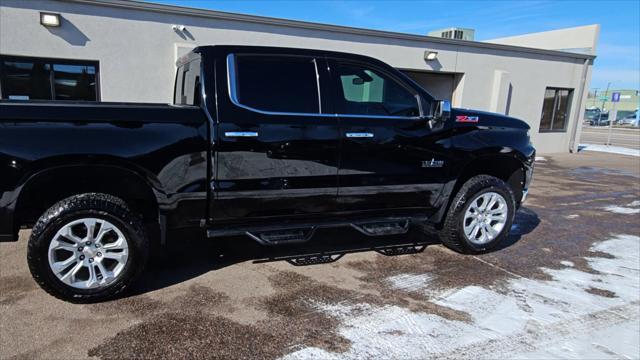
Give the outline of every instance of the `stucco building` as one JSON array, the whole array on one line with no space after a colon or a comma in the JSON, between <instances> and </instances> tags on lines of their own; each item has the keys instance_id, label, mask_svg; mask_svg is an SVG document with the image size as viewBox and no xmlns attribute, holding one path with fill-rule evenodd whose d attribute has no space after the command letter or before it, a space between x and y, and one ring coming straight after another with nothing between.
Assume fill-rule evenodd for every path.
<instances>
[{"instance_id":1,"label":"stucco building","mask_svg":"<svg viewBox=\"0 0 640 360\"><path fill-rule=\"evenodd\" d=\"M513 37L484 42L450 39L221 12L122 0L1 0L0 5L0 94L1 98L26 99L37 98L140 102L172 102L176 58L198 45L233 44L312 48L357 53L378 58L405 72L421 84L437 98L451 100L454 106L498 112L523 119L531 125L533 141L540 153L565 152L575 145L587 93L599 30L597 25ZM48 13L59 16L60 26L43 26L41 16ZM427 61L426 54L436 52L435 59Z\"/></svg>"}]
</instances>

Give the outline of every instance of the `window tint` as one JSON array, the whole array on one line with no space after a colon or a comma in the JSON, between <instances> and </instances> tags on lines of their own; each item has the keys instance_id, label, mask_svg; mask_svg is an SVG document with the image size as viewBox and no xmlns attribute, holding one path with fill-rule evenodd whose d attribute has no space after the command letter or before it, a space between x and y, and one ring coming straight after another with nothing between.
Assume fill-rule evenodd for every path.
<instances>
[{"instance_id":1,"label":"window tint","mask_svg":"<svg viewBox=\"0 0 640 360\"><path fill-rule=\"evenodd\" d=\"M570 89L546 88L545 93L540 124L540 131L566 131L566 126L568 121L570 103L573 90Z\"/></svg>"},{"instance_id":2,"label":"window tint","mask_svg":"<svg viewBox=\"0 0 640 360\"><path fill-rule=\"evenodd\" d=\"M339 90L338 103L338 112L342 114L361 115L402 116L409 117L420 116L417 96L403 86L399 82L382 72L357 65L342 63L338 63L335 70Z\"/></svg>"},{"instance_id":3,"label":"window tint","mask_svg":"<svg viewBox=\"0 0 640 360\"><path fill-rule=\"evenodd\" d=\"M174 104L191 105L200 105L201 94L200 89L200 60L194 60L179 67L177 72L176 83L176 87L174 97Z\"/></svg>"},{"instance_id":4,"label":"window tint","mask_svg":"<svg viewBox=\"0 0 640 360\"><path fill-rule=\"evenodd\" d=\"M76 65L53 64L54 87L55 97L56 100L79 100L94 101L97 99L96 94L96 81L95 66Z\"/></svg>"},{"instance_id":5,"label":"window tint","mask_svg":"<svg viewBox=\"0 0 640 360\"><path fill-rule=\"evenodd\" d=\"M98 87L97 83L98 67L96 62L82 61L74 61L16 57L8 57L2 56L0 60L0 83L2 98L7 99L34 100L79 100L98 101Z\"/></svg>"},{"instance_id":6,"label":"window tint","mask_svg":"<svg viewBox=\"0 0 640 360\"><path fill-rule=\"evenodd\" d=\"M235 92L236 100L241 104L259 110L277 112L320 113L318 82L316 68L314 59L301 57L237 55L236 60L236 87Z\"/></svg>"}]
</instances>

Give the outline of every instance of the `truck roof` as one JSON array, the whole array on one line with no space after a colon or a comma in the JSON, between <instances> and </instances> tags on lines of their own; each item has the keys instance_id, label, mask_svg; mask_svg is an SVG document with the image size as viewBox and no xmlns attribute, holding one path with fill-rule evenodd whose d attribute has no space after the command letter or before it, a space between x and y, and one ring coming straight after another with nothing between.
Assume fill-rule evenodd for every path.
<instances>
[{"instance_id":1,"label":"truck roof","mask_svg":"<svg viewBox=\"0 0 640 360\"><path fill-rule=\"evenodd\" d=\"M288 54L295 54L322 57L331 57L350 58L354 60L361 60L382 63L381 61L375 58L364 55L342 52L316 49L284 47L262 46L240 45L203 45L195 48L188 53L177 60L176 65L179 66L198 57L198 54L203 54L230 53L235 51L242 52L249 52L254 51L258 53Z\"/></svg>"}]
</instances>

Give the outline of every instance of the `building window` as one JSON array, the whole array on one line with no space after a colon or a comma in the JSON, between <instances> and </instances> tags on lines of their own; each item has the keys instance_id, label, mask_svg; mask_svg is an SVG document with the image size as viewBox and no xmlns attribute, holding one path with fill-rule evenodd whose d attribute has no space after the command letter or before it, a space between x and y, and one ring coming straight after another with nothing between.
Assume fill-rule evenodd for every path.
<instances>
[{"instance_id":1,"label":"building window","mask_svg":"<svg viewBox=\"0 0 640 360\"><path fill-rule=\"evenodd\" d=\"M0 99L27 100L66 100L99 101L98 74L98 62L90 61L65 60L8 56L0 56Z\"/></svg>"},{"instance_id":2,"label":"building window","mask_svg":"<svg viewBox=\"0 0 640 360\"><path fill-rule=\"evenodd\" d=\"M539 131L542 132L566 132L570 105L573 92L573 89L552 88L548 87L545 91Z\"/></svg>"}]
</instances>

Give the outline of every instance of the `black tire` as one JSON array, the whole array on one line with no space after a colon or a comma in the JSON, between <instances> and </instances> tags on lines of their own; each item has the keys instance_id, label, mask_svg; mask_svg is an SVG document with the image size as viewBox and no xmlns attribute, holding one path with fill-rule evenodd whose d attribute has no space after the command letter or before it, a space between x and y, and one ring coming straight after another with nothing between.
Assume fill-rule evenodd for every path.
<instances>
[{"instance_id":1,"label":"black tire","mask_svg":"<svg viewBox=\"0 0 640 360\"><path fill-rule=\"evenodd\" d=\"M149 254L149 245L140 216L133 214L124 201L111 195L96 193L85 193L64 199L54 205L42 215L33 228L31 236L29 240L27 257L29 268L33 277L40 287L52 295L63 300L76 303L87 303L103 301L117 296L129 288L142 273L147 262ZM111 283L102 287L91 289L78 289L64 283L54 274L49 265L48 252L50 244L58 230L70 222L85 217L104 219L115 225L123 233L127 240L129 253L126 264L117 278Z\"/></svg>"},{"instance_id":2,"label":"black tire","mask_svg":"<svg viewBox=\"0 0 640 360\"><path fill-rule=\"evenodd\" d=\"M514 193L510 187L502 180L492 176L486 175L479 175L471 178L464 183L455 196L451 203L442 228L439 232L439 237L443 244L449 248L460 253L475 254L486 252L494 248L507 238L515 216L516 206ZM487 192L495 192L503 196L507 204L507 213L505 225L498 235L492 240L484 244L478 245L468 240L464 233L464 215L470 205L472 200L478 196Z\"/></svg>"}]
</instances>

